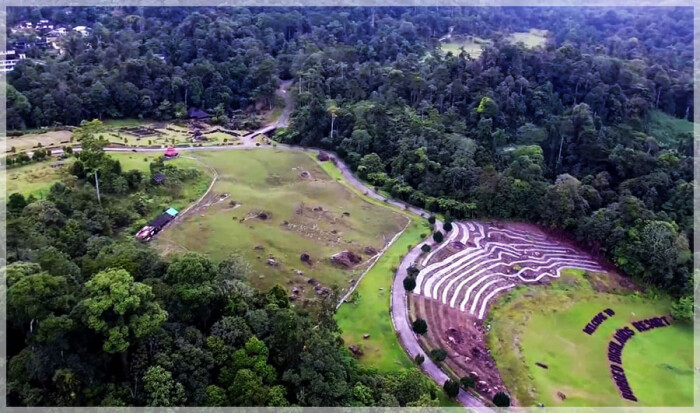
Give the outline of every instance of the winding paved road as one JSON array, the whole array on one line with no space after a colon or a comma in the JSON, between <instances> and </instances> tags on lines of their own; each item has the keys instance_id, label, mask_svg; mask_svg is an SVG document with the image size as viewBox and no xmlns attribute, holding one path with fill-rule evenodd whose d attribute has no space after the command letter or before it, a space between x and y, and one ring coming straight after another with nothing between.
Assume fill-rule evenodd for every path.
<instances>
[{"instance_id":1,"label":"winding paved road","mask_svg":"<svg viewBox=\"0 0 700 413\"><path fill-rule=\"evenodd\" d=\"M405 256L395 274L391 294L391 313L393 325L402 346L411 358L424 353L411 327L408 313L406 293L402 282L409 266L413 264L421 253L420 243ZM179 152L246 150L266 148L271 148L267 145L256 146L255 137L267 133L281 127L286 127L292 110L293 101L288 91L291 81L286 81L281 83L277 93L285 101L285 109L279 118L273 123L242 137L242 144L238 145L205 146L197 147L193 146L177 148ZM367 196L405 210L423 218L429 217L431 213L401 201L385 197L366 185L355 176L347 165L334 152L324 151L335 156L335 163L345 179L351 184ZM449 378L427 355L421 369L440 386ZM465 406L479 408L479 411L491 411L480 400L461 388L457 400ZM105 147L105 152L112 152L161 153L164 149L158 148ZM281 150L320 153L320 149L281 144L276 144L275 149ZM437 229L442 230L442 223L438 220L435 225ZM51 154L62 154L62 149L54 149ZM432 236L423 243L434 244ZM79 152L82 148L74 146L73 151Z\"/></svg>"}]
</instances>

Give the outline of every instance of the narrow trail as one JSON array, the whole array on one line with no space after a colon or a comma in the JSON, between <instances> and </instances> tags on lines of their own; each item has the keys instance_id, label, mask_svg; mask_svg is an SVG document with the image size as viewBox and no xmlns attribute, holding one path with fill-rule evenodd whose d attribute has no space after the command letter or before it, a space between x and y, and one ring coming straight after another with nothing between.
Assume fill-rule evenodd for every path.
<instances>
[{"instance_id":1,"label":"narrow trail","mask_svg":"<svg viewBox=\"0 0 700 413\"><path fill-rule=\"evenodd\" d=\"M407 269L421 253L420 247L423 243L434 244L433 239L429 238L412 249L402 260L394 276L391 294L391 315L394 328L400 343L411 358L424 353L410 324L407 303L407 297L400 274L405 274ZM270 149L288 151L298 151L318 154L322 149L283 144L278 144L274 147L267 145L256 146L255 138L287 125L292 111L293 99L288 91L292 81L283 81L276 93L285 101L285 108L281 116L275 121L242 137L242 144L234 146L217 145L196 147L194 146L178 148L178 152L224 151L237 150ZM335 157L335 164L348 182L366 196L404 210L424 219L429 217L431 213L401 201L385 197L366 185L355 176L347 165L333 152L323 150ZM449 377L429 357L425 357L425 362L419 367L441 387ZM460 388L457 400L466 407L474 407L483 412L492 412L480 399ZM162 153L162 148L140 148L104 147L105 152L148 153ZM194 206L199 204L210 191L219 176L214 169L214 179L205 193L199 200L185 210L182 215ZM382 250L382 255L405 230L405 228ZM442 223L438 220L435 225L437 230L442 230ZM380 255L365 272L363 276L377 263ZM51 154L62 154L64 150L54 150ZM74 147L73 152L79 152L81 147ZM359 285L361 278L355 285Z\"/></svg>"}]
</instances>

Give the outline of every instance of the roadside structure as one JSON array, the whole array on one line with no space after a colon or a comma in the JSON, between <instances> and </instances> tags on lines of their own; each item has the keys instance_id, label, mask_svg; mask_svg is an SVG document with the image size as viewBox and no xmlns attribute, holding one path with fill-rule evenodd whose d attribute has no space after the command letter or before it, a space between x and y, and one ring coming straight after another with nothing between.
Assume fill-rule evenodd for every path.
<instances>
[{"instance_id":1,"label":"roadside structure","mask_svg":"<svg viewBox=\"0 0 700 413\"><path fill-rule=\"evenodd\" d=\"M179 156L179 152L173 147L168 147L165 151L163 156L166 160L175 158Z\"/></svg>"},{"instance_id":2,"label":"roadside structure","mask_svg":"<svg viewBox=\"0 0 700 413\"><path fill-rule=\"evenodd\" d=\"M171 207L151 221L148 225L144 226L136 235L136 238L143 241L150 241L158 233L179 214L179 211Z\"/></svg>"}]
</instances>

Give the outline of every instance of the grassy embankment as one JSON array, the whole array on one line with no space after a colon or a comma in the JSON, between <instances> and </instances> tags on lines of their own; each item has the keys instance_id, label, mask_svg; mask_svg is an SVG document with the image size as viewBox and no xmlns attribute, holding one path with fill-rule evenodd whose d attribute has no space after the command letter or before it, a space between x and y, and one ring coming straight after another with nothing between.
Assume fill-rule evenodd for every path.
<instances>
[{"instance_id":1,"label":"grassy embankment","mask_svg":"<svg viewBox=\"0 0 700 413\"><path fill-rule=\"evenodd\" d=\"M671 301L664 298L650 297L617 288L606 274L592 274L584 278L583 271L569 270L561 279L548 286L521 286L500 300L490 312L489 321L491 328L488 338L491 353L507 386L522 406L532 406L541 403L548 407L596 406L680 406L693 404L693 326L680 324L636 334L625 346L623 354L623 366L630 385L640 402L629 402L621 397L611 377L610 364L607 359L607 347L616 329L631 326L630 322L650 317L669 314ZM601 324L593 335L587 335L581 330L593 317L608 307L616 313ZM536 366L537 362L547 365L547 369Z\"/></svg>"},{"instance_id":2,"label":"grassy embankment","mask_svg":"<svg viewBox=\"0 0 700 413\"><path fill-rule=\"evenodd\" d=\"M409 214L411 221L408 227L365 276L356 289L358 299L351 303L344 303L336 314L336 320L343 333L343 338L346 343L359 344L363 351L360 362L366 366L375 368L383 372L394 372L416 366L400 345L392 323L390 311L390 295L395 271L404 255L414 246L421 242L430 231L430 227L426 220ZM329 162L318 163L329 175L369 201L398 211L399 209L368 197L345 181L339 169ZM441 392L438 395L441 407L456 407L461 405ZM364 334L371 334L368 340L363 339Z\"/></svg>"}]
</instances>

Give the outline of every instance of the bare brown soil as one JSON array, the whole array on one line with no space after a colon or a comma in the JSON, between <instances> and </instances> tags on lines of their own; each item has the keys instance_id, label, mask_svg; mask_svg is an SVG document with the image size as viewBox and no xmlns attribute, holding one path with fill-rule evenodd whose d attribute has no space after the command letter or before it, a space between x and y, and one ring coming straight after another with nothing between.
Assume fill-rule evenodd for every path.
<instances>
[{"instance_id":1,"label":"bare brown soil","mask_svg":"<svg viewBox=\"0 0 700 413\"><path fill-rule=\"evenodd\" d=\"M441 363L459 377L470 376L476 381L476 392L490 400L499 391L505 391L505 386L501 378L484 340L486 332L482 322L468 313L457 310L442 304L438 301L418 295L410 295L410 304L415 317L426 319L428 326L428 333L423 337L428 348L441 348L448 352L448 358Z\"/></svg>"}]
</instances>

